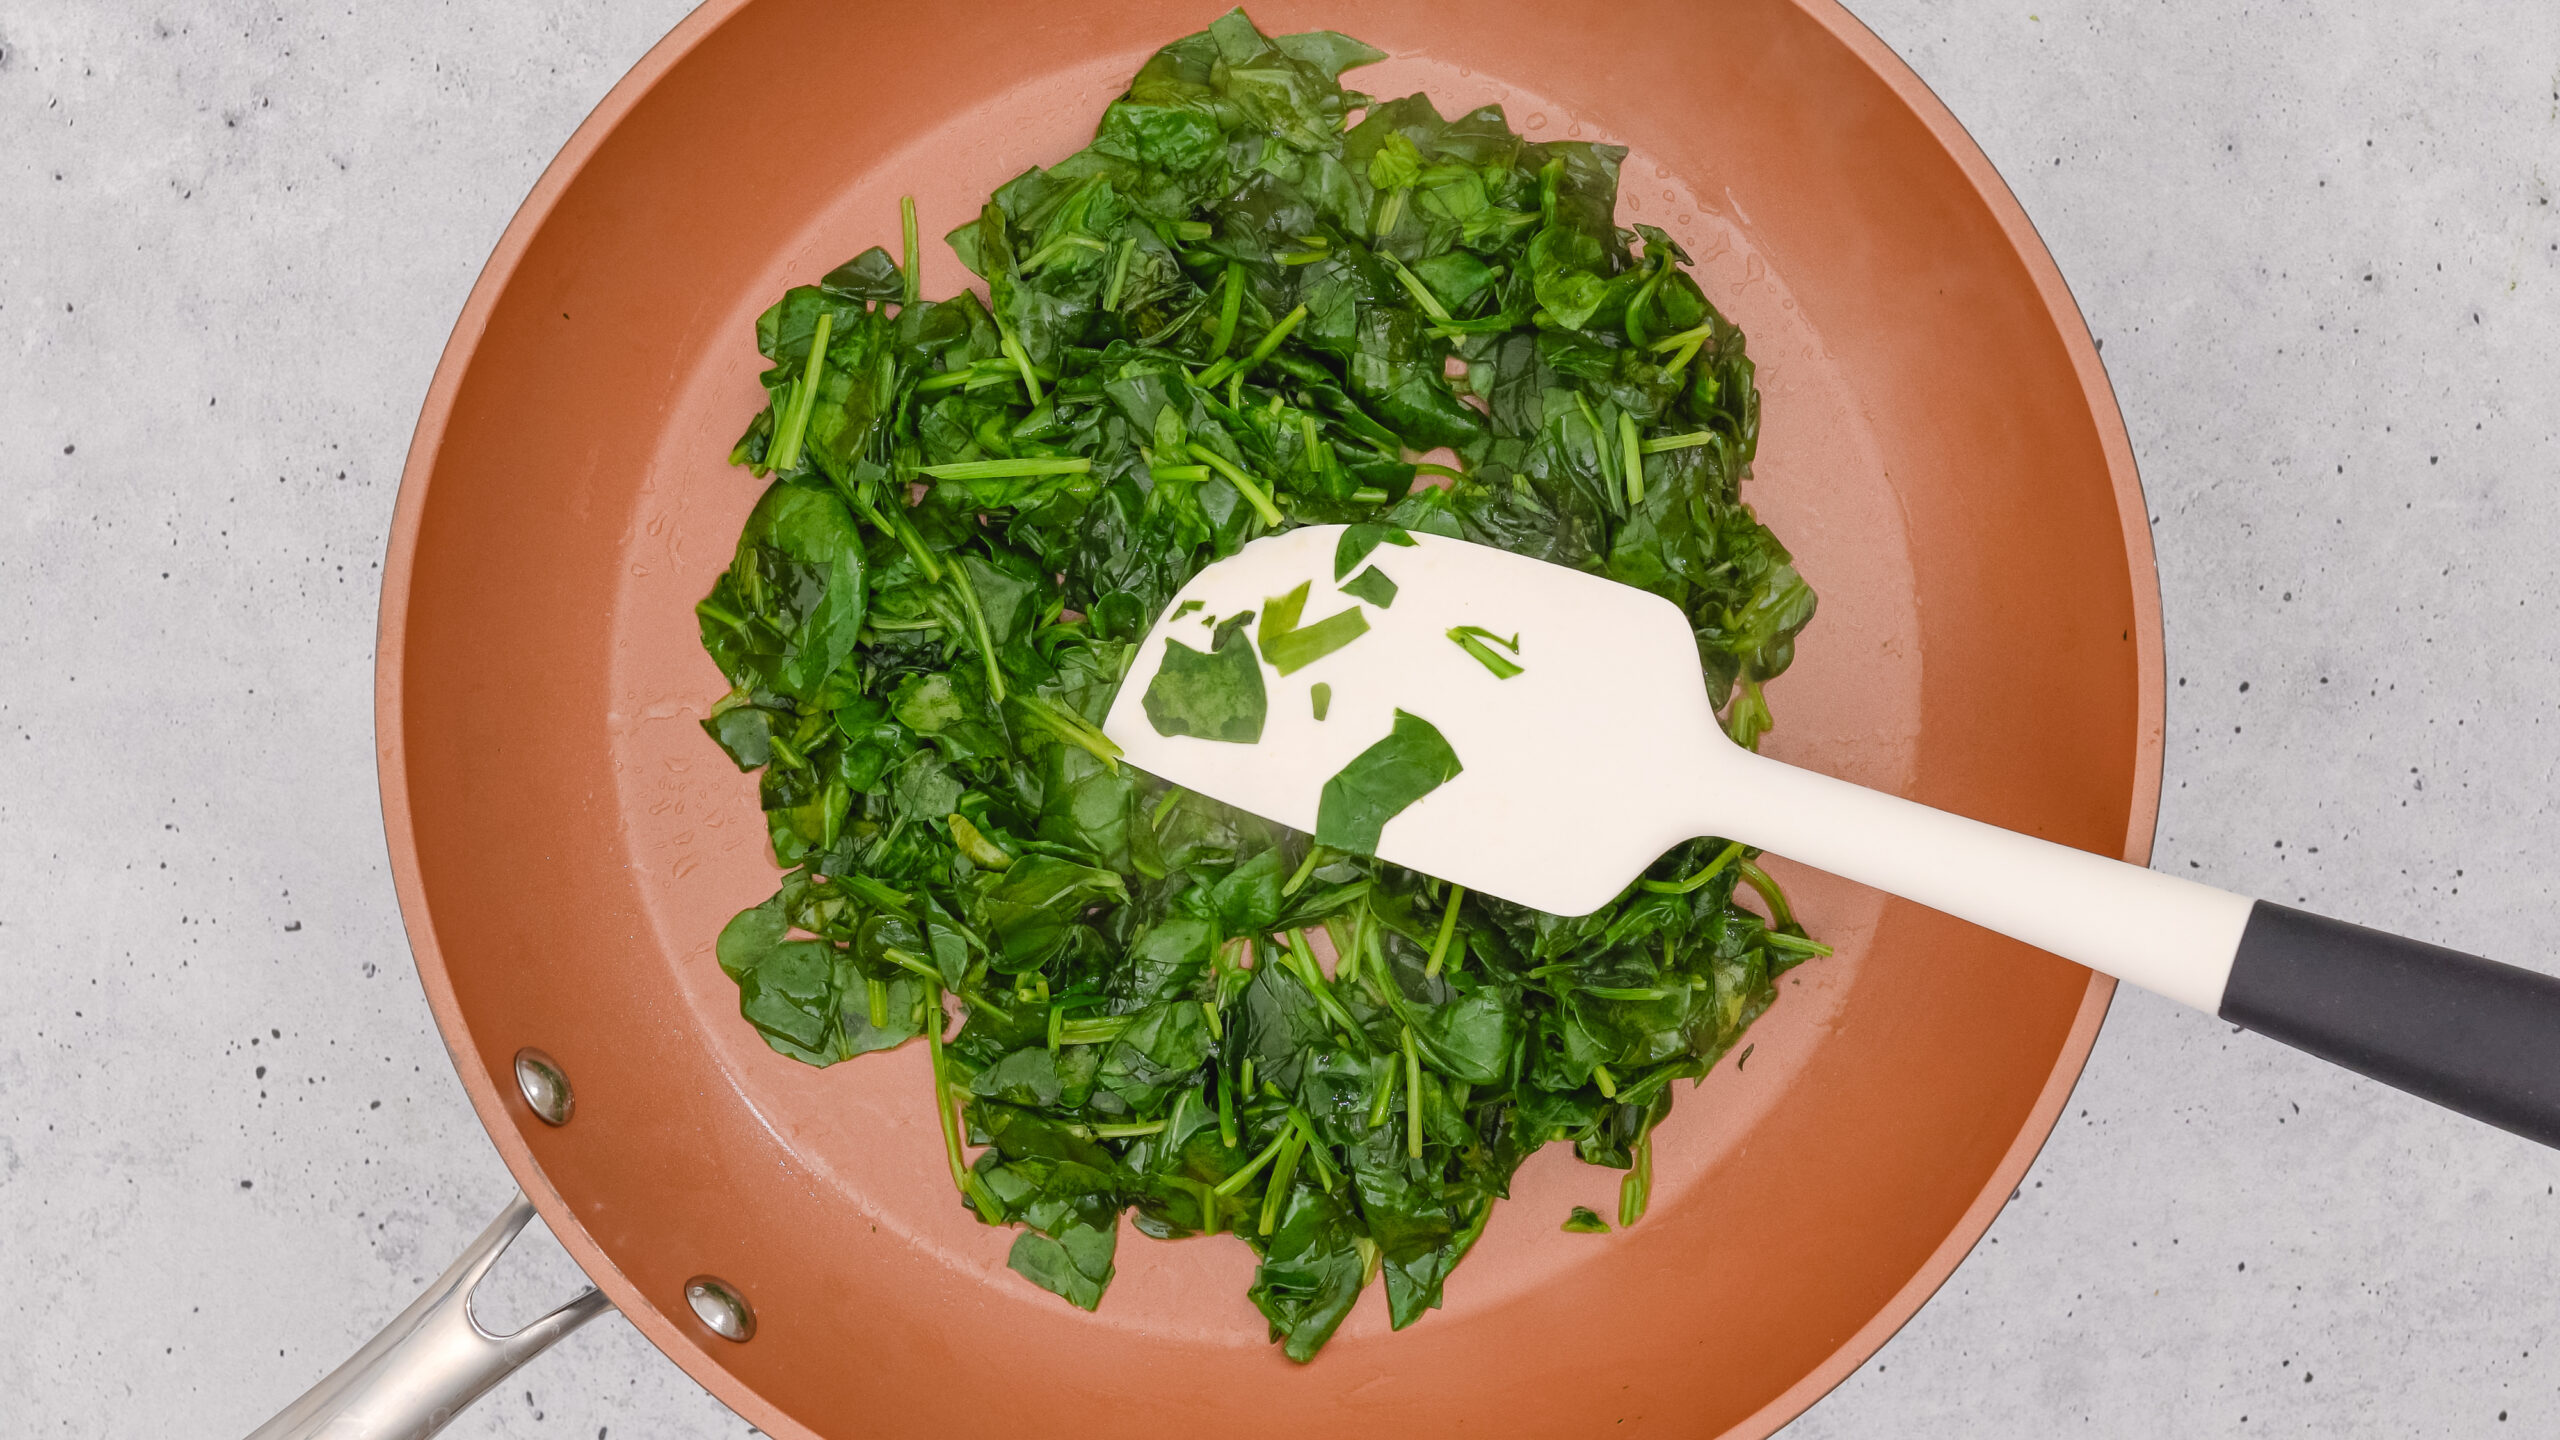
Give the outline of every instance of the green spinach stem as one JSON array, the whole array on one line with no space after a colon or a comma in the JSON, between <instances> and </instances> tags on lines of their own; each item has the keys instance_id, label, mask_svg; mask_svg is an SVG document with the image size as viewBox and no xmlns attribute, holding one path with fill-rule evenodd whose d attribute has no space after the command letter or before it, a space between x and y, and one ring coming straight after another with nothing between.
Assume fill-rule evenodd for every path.
<instances>
[{"instance_id":1,"label":"green spinach stem","mask_svg":"<svg viewBox=\"0 0 2560 1440\"><path fill-rule=\"evenodd\" d=\"M1281 892L1284 899L1295 895L1301 890L1317 868L1326 852L1323 846L1310 844L1308 851L1283 887Z\"/></svg>"},{"instance_id":2,"label":"green spinach stem","mask_svg":"<svg viewBox=\"0 0 2560 1440\"><path fill-rule=\"evenodd\" d=\"M1730 842L1706 865L1688 877L1678 881L1640 880L1639 885L1647 891L1666 894L1689 894L1705 885L1742 857L1746 847L1741 841Z\"/></svg>"},{"instance_id":3,"label":"green spinach stem","mask_svg":"<svg viewBox=\"0 0 2560 1440\"><path fill-rule=\"evenodd\" d=\"M1381 251L1378 256L1390 268L1391 272L1424 312L1435 321L1445 324L1452 322L1453 318L1430 288L1404 264L1391 254Z\"/></svg>"},{"instance_id":4,"label":"green spinach stem","mask_svg":"<svg viewBox=\"0 0 2560 1440\"><path fill-rule=\"evenodd\" d=\"M931 583L940 584L943 577L941 565L900 513L894 516L882 512L858 486L838 485L859 512L881 531L894 537ZM901 509L892 500L893 509Z\"/></svg>"},{"instance_id":5,"label":"green spinach stem","mask_svg":"<svg viewBox=\"0 0 2560 1440\"><path fill-rule=\"evenodd\" d=\"M1407 1146L1409 1158L1421 1160L1423 1152L1423 1102L1421 1090L1421 1068L1415 1034L1411 1024L1403 1025L1401 1039L1405 1072L1407 1108Z\"/></svg>"},{"instance_id":6,"label":"green spinach stem","mask_svg":"<svg viewBox=\"0 0 2560 1440\"><path fill-rule=\"evenodd\" d=\"M942 1035L949 1018L942 1008L942 990L938 984L928 983L926 1001L925 1030L937 1112L948 1162L956 1188L972 1202L988 1225L1003 1224L1004 1207L986 1188L984 1182L968 1165L963 1154L958 1123L958 1102L952 1093Z\"/></svg>"},{"instance_id":7,"label":"green spinach stem","mask_svg":"<svg viewBox=\"0 0 2560 1440\"><path fill-rule=\"evenodd\" d=\"M1117 313L1136 247L1136 237L1124 238L1119 248L1119 254L1102 300L1102 307L1106 312Z\"/></svg>"},{"instance_id":8,"label":"green spinach stem","mask_svg":"<svg viewBox=\"0 0 2560 1440\"><path fill-rule=\"evenodd\" d=\"M1265 1165L1277 1157L1283 1146L1296 1137L1295 1127L1287 1127L1267 1147L1248 1162L1245 1167L1216 1185L1213 1193L1222 1196L1232 1196L1241 1192Z\"/></svg>"},{"instance_id":9,"label":"green spinach stem","mask_svg":"<svg viewBox=\"0 0 2560 1440\"><path fill-rule=\"evenodd\" d=\"M1631 1226L1643 1217L1649 1205L1653 1166L1650 1127L1631 1147L1633 1164L1621 1183L1618 1222L1621 1228Z\"/></svg>"},{"instance_id":10,"label":"green spinach stem","mask_svg":"<svg viewBox=\"0 0 2560 1440\"><path fill-rule=\"evenodd\" d=\"M1363 1033L1324 978L1320 967L1307 943L1303 929L1293 929L1289 933L1288 966L1306 987L1328 1020L1348 1038L1360 1041Z\"/></svg>"},{"instance_id":11,"label":"green spinach stem","mask_svg":"<svg viewBox=\"0 0 2560 1440\"><path fill-rule=\"evenodd\" d=\"M1037 408L1044 402L1036 371L1025 347L1009 330L1000 330L999 347L1003 354L1014 362L1033 408Z\"/></svg>"},{"instance_id":12,"label":"green spinach stem","mask_svg":"<svg viewBox=\"0 0 2560 1440\"><path fill-rule=\"evenodd\" d=\"M735 629L743 635L751 633L746 620L717 605L707 597L695 606L697 614L726 624Z\"/></svg>"},{"instance_id":13,"label":"green spinach stem","mask_svg":"<svg viewBox=\"0 0 2560 1440\"><path fill-rule=\"evenodd\" d=\"M1602 484L1608 491L1615 491L1621 483L1616 464L1610 434L1603 426L1581 391L1577 388L1573 393L1575 403L1586 426L1591 433L1596 465L1600 473Z\"/></svg>"},{"instance_id":14,"label":"green spinach stem","mask_svg":"<svg viewBox=\"0 0 2560 1440\"><path fill-rule=\"evenodd\" d=\"M1715 320L1709 319L1690 329L1652 341L1649 348L1656 352L1672 351L1700 344L1714 335Z\"/></svg>"},{"instance_id":15,"label":"green spinach stem","mask_svg":"<svg viewBox=\"0 0 2560 1440\"><path fill-rule=\"evenodd\" d=\"M1427 959L1424 973L1427 977L1438 975L1449 952L1463 901L1467 893L1464 887L1453 884L1450 888L1439 927Z\"/></svg>"},{"instance_id":16,"label":"green spinach stem","mask_svg":"<svg viewBox=\"0 0 2560 1440\"><path fill-rule=\"evenodd\" d=\"M1306 1141L1293 1124L1284 1132L1283 1143L1266 1188L1258 1224L1258 1233L1266 1236L1272 1233L1278 1215L1292 1182Z\"/></svg>"},{"instance_id":17,"label":"green spinach stem","mask_svg":"<svg viewBox=\"0 0 2560 1440\"><path fill-rule=\"evenodd\" d=\"M917 209L913 195L901 196L903 308L912 309L921 302L920 251Z\"/></svg>"},{"instance_id":18,"label":"green spinach stem","mask_svg":"<svg viewBox=\"0 0 2560 1440\"><path fill-rule=\"evenodd\" d=\"M1646 280L1628 304L1625 314L1624 328L1629 344L1640 350L1646 346L1643 315L1657 288L1670 270L1671 258L1667 252L1659 257L1648 253L1646 258L1654 263Z\"/></svg>"},{"instance_id":19,"label":"green spinach stem","mask_svg":"<svg viewBox=\"0 0 2560 1440\"><path fill-rule=\"evenodd\" d=\"M1244 287L1245 272L1241 262L1230 260L1225 270L1219 310L1209 349L1212 356L1224 356L1230 347L1239 321Z\"/></svg>"},{"instance_id":20,"label":"green spinach stem","mask_svg":"<svg viewBox=\"0 0 2560 1440\"><path fill-rule=\"evenodd\" d=\"M1240 360L1222 359L1204 371L1195 383L1204 388L1213 386L1221 380L1247 374L1270 357L1305 318L1308 312L1306 305L1302 303L1294 308L1267 332L1251 351Z\"/></svg>"},{"instance_id":21,"label":"green spinach stem","mask_svg":"<svg viewBox=\"0 0 2560 1440\"><path fill-rule=\"evenodd\" d=\"M789 470L798 464L806 430L815 402L835 316L831 310L821 310L815 325L805 370L792 395L791 411L768 455L768 462L775 471Z\"/></svg>"},{"instance_id":22,"label":"green spinach stem","mask_svg":"<svg viewBox=\"0 0 2560 1440\"><path fill-rule=\"evenodd\" d=\"M1093 465L1089 458L1078 456L1032 456L1026 457L954 462L918 467L918 472L939 479L963 480L1024 478L1088 473Z\"/></svg>"},{"instance_id":23,"label":"green spinach stem","mask_svg":"<svg viewBox=\"0 0 2560 1440\"><path fill-rule=\"evenodd\" d=\"M1396 1077L1399 1066L1399 1055L1391 1054L1379 1059L1376 1085L1367 1117L1367 1129L1374 1130L1386 1123L1387 1115L1396 1087Z\"/></svg>"},{"instance_id":24,"label":"green spinach stem","mask_svg":"<svg viewBox=\"0 0 2560 1440\"><path fill-rule=\"evenodd\" d=\"M1240 468L1216 452L1196 442L1190 442L1186 444L1187 452L1228 479L1267 525L1276 528L1284 525L1285 519L1264 490Z\"/></svg>"},{"instance_id":25,"label":"green spinach stem","mask_svg":"<svg viewBox=\"0 0 2560 1440\"><path fill-rule=\"evenodd\" d=\"M1410 187L1399 186L1389 190L1381 200L1372 228L1372 239L1382 239L1394 230L1401 217Z\"/></svg>"},{"instance_id":26,"label":"green spinach stem","mask_svg":"<svg viewBox=\"0 0 2560 1440\"><path fill-rule=\"evenodd\" d=\"M1644 485L1643 452L1641 448L1637 424L1632 413L1621 411L1619 419L1623 453L1623 464L1628 502L1631 509L1642 504L1645 492Z\"/></svg>"},{"instance_id":27,"label":"green spinach stem","mask_svg":"<svg viewBox=\"0 0 2560 1440\"><path fill-rule=\"evenodd\" d=\"M1642 448L1645 454L1654 454L1718 443L1723 437L1713 429L1708 429L1667 436L1661 436L1644 442Z\"/></svg>"},{"instance_id":28,"label":"green spinach stem","mask_svg":"<svg viewBox=\"0 0 2560 1440\"><path fill-rule=\"evenodd\" d=\"M1068 1020L1059 1025L1059 1044L1067 1046L1102 1045L1117 1039L1129 1026L1129 1018L1125 1016L1111 1016L1084 1020Z\"/></svg>"},{"instance_id":29,"label":"green spinach stem","mask_svg":"<svg viewBox=\"0 0 2560 1440\"><path fill-rule=\"evenodd\" d=\"M1121 747L1095 726L1069 708L1035 693L1024 692L1014 696L1015 702L1036 722L1059 738L1086 751L1102 761L1107 771L1116 773L1123 753Z\"/></svg>"},{"instance_id":30,"label":"green spinach stem","mask_svg":"<svg viewBox=\"0 0 2560 1440\"><path fill-rule=\"evenodd\" d=\"M951 568L951 580L962 602L983 661L991 700L997 703L1004 702L1007 693L1000 664L986 619L974 587L967 575L965 561L957 561Z\"/></svg>"},{"instance_id":31,"label":"green spinach stem","mask_svg":"<svg viewBox=\"0 0 2560 1440\"><path fill-rule=\"evenodd\" d=\"M1789 903L1777 882L1758 866L1743 860L1738 866L1738 872L1769 907L1772 928L1781 932L1795 928L1796 921Z\"/></svg>"}]
</instances>

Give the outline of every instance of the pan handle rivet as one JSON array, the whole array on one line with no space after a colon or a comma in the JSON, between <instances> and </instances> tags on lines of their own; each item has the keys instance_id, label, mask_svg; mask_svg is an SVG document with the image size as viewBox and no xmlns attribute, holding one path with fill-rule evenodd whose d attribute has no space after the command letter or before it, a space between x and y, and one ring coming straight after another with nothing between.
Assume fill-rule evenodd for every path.
<instances>
[{"instance_id":1,"label":"pan handle rivet","mask_svg":"<svg viewBox=\"0 0 2560 1440\"><path fill-rule=\"evenodd\" d=\"M551 1127L563 1126L570 1120L574 1107L574 1099L568 1079L556 1061L539 1049L528 1047L519 1050L514 1058L513 1068L523 1098L536 1116Z\"/></svg>"},{"instance_id":2,"label":"pan handle rivet","mask_svg":"<svg viewBox=\"0 0 2560 1440\"><path fill-rule=\"evenodd\" d=\"M685 1284L685 1297L692 1311L705 1326L723 1338L742 1343L752 1338L757 1327L752 1307L734 1287L714 1276L698 1275Z\"/></svg>"}]
</instances>

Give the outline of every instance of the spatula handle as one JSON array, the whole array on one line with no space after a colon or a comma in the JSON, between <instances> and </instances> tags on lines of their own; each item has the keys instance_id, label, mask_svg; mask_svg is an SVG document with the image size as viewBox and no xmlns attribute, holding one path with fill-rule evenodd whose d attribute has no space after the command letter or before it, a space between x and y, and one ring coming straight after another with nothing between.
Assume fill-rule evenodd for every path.
<instances>
[{"instance_id":1,"label":"spatula handle","mask_svg":"<svg viewBox=\"0 0 2560 1440\"><path fill-rule=\"evenodd\" d=\"M1957 916L2167 996L2515 1134L2560 1147L2560 979L2231 893L1999 828L1746 753L1713 787L1718 832Z\"/></svg>"},{"instance_id":2,"label":"spatula handle","mask_svg":"<svg viewBox=\"0 0 2560 1440\"><path fill-rule=\"evenodd\" d=\"M2209 1012L2216 1011L2253 902L2246 897L2004 829L1743 751L1720 759L1710 785L1714 832L1938 909Z\"/></svg>"},{"instance_id":3,"label":"spatula handle","mask_svg":"<svg viewBox=\"0 0 2560 1440\"><path fill-rule=\"evenodd\" d=\"M429 1289L348 1360L247 1438L251 1440L428 1440L485 1392L580 1325L613 1307L601 1293L590 1287L557 1309L506 1336L488 1334L471 1312L475 1288L536 1211L521 1193Z\"/></svg>"},{"instance_id":4,"label":"spatula handle","mask_svg":"<svg viewBox=\"0 0 2560 1440\"><path fill-rule=\"evenodd\" d=\"M2259 900L2237 947L2218 1014L2224 1019L2480 1120L2549 1145L2560 1146L2560 978Z\"/></svg>"}]
</instances>

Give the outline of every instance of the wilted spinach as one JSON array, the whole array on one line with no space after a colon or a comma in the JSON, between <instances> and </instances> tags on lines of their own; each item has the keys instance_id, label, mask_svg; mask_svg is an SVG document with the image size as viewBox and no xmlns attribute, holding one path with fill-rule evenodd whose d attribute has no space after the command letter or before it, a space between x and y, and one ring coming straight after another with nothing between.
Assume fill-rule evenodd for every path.
<instances>
[{"instance_id":1,"label":"wilted spinach","mask_svg":"<svg viewBox=\"0 0 2560 1440\"><path fill-rule=\"evenodd\" d=\"M1373 1279L1399 1328L1434 1306L1524 1157L1558 1139L1592 1163L1628 1169L1620 1221L1642 1212L1651 1141L1678 1078L1701 1076L1773 999L1776 974L1818 952L1744 848L1709 839L1679 846L1608 908L1570 920L1488 900L1278 828L1128 770L1098 729L1137 642L1189 578L1259 534L1307 523L1348 523L1334 579L1418 529L1498 546L1654 590L1689 614L1712 695L1746 745L1769 724L1760 684L1786 669L1814 597L1742 500L1760 409L1742 334L1706 301L1667 234L1613 222L1619 150L1518 136L1493 106L1444 119L1425 96L1376 101L1338 83L1380 53L1338 34L1265 37L1238 11L1158 52L1107 111L1088 149L1008 182L948 240L986 288L934 301L917 293L913 218L901 257L876 248L781 298L756 325L768 399L732 454L771 484L699 614L702 642L733 685L704 728L759 784L782 885L724 929L716 950L748 1020L782 1053L819 1066L922 1037L955 1187L988 1223L1021 1225L1013 1268L1079 1306L1100 1303L1124 1213L1152 1237L1234 1232L1262 1258L1250 1295L1291 1357L1311 1357ZM1288 616L1262 634L1208 615L1181 676L1145 697L1158 724L1247 739L1264 716L1254 648L1337 646L1353 622ZM1417 487L1417 452L1451 450L1450 483ZM1775 920L1733 903L1747 881Z\"/></svg>"},{"instance_id":2,"label":"wilted spinach","mask_svg":"<svg viewBox=\"0 0 2560 1440\"><path fill-rule=\"evenodd\" d=\"M1356 856L1374 856L1384 823L1460 773L1463 765L1439 730L1425 719L1397 709L1389 735L1366 749L1323 785L1314 844Z\"/></svg>"},{"instance_id":3,"label":"wilted spinach","mask_svg":"<svg viewBox=\"0 0 2560 1440\"><path fill-rule=\"evenodd\" d=\"M1284 676L1338 650L1367 633L1368 623L1358 606L1349 607L1308 625L1300 623L1312 581L1302 583L1284 596L1265 600L1257 636L1263 658Z\"/></svg>"},{"instance_id":4,"label":"wilted spinach","mask_svg":"<svg viewBox=\"0 0 2560 1440\"><path fill-rule=\"evenodd\" d=\"M1480 626L1467 625L1450 628L1445 635L1499 679L1506 679L1523 673L1523 667L1514 660L1499 652L1506 649L1515 657L1519 652L1519 634L1506 638Z\"/></svg>"},{"instance_id":5,"label":"wilted spinach","mask_svg":"<svg viewBox=\"0 0 2560 1440\"><path fill-rule=\"evenodd\" d=\"M1381 609L1390 608L1399 588L1393 580L1372 564L1349 581L1342 582L1339 587L1343 593L1351 595Z\"/></svg>"},{"instance_id":6,"label":"wilted spinach","mask_svg":"<svg viewBox=\"0 0 2560 1440\"><path fill-rule=\"evenodd\" d=\"M1249 744L1258 742L1267 716L1267 692L1252 642L1243 635L1244 624L1252 618L1249 611L1218 627L1210 651L1205 654L1169 637L1162 667L1141 699L1152 727L1163 736L1189 735L1211 740Z\"/></svg>"}]
</instances>

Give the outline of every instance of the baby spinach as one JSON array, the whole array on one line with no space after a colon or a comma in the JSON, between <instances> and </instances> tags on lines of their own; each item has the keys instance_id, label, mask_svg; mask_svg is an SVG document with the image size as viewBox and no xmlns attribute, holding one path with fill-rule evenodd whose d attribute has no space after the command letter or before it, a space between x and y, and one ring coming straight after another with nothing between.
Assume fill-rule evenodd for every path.
<instances>
[{"instance_id":1,"label":"baby spinach","mask_svg":"<svg viewBox=\"0 0 2560 1440\"><path fill-rule=\"evenodd\" d=\"M1422 532L1496 546L1646 588L1682 607L1727 729L1747 745L1771 723L1764 683L1786 670L1815 598L1743 498L1761 409L1744 335L1702 293L1669 235L1616 225L1616 148L1518 135L1495 106L1445 118L1424 95L1372 100L1340 82L1381 53L1340 34L1267 37L1237 11L1149 58L1079 153L1009 180L947 240L983 286L929 301L918 286L912 205L898 256L876 248L782 295L756 322L766 400L730 453L768 486L697 613L701 642L729 683L703 727L758 786L780 887L723 929L714 950L749 1022L777 1052L819 1066L922 1039L954 1184L985 1222L1018 1226L1011 1268L1076 1306L1102 1303L1123 1219L1154 1239L1229 1232L1260 1261L1248 1294L1291 1359L1314 1356L1373 1280L1399 1328L1437 1307L1523 1159L1553 1141L1626 1174L1620 1222L1647 1204L1652 1140L1679 1079L1703 1076L1775 998L1777 975L1820 952L1748 850L1711 838L1678 846L1610 906L1568 919L1478 897L1368 857L1386 823L1458 764L1431 727L1408 716L1345 773L1318 836L1299 835L1132 771L1098 729L1146 634L1195 574L1263 533L1341 523L1332 576L1359 604L1303 625L1304 596L1258 615L1198 615L1142 699L1159 730L1249 743L1268 719L1262 660L1294 670L1349 642L1396 593L1374 559Z\"/></svg>"},{"instance_id":2,"label":"baby spinach","mask_svg":"<svg viewBox=\"0 0 2560 1440\"><path fill-rule=\"evenodd\" d=\"M1347 526L1337 541L1334 578L1338 583L1381 543L1410 547L1414 544L1410 534L1400 526L1377 523L1361 523Z\"/></svg>"},{"instance_id":3,"label":"baby spinach","mask_svg":"<svg viewBox=\"0 0 2560 1440\"><path fill-rule=\"evenodd\" d=\"M1390 608L1399 589L1394 581L1372 564L1350 580L1339 584L1340 590L1381 609Z\"/></svg>"},{"instance_id":4,"label":"baby spinach","mask_svg":"<svg viewBox=\"0 0 2560 1440\"><path fill-rule=\"evenodd\" d=\"M1324 784L1321 792L1315 844L1363 856L1374 855L1384 825L1398 813L1462 772L1462 764L1439 730L1425 719L1397 709L1389 735L1367 748Z\"/></svg>"},{"instance_id":5,"label":"baby spinach","mask_svg":"<svg viewBox=\"0 0 2560 1440\"><path fill-rule=\"evenodd\" d=\"M1267 714L1267 692L1253 645L1242 632L1251 612L1233 618L1216 629L1210 651L1204 654L1168 636L1164 663L1141 699L1152 728L1164 736L1188 735L1206 739L1251 744L1259 741Z\"/></svg>"}]
</instances>

